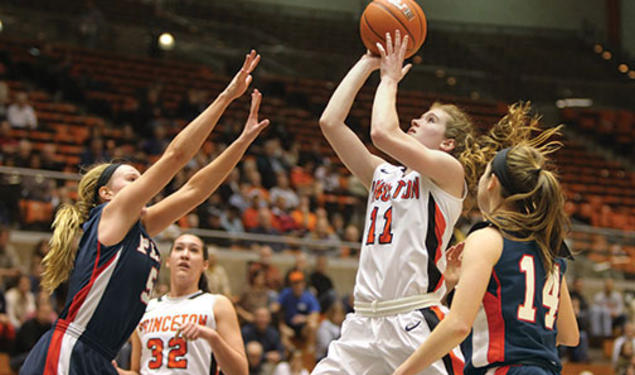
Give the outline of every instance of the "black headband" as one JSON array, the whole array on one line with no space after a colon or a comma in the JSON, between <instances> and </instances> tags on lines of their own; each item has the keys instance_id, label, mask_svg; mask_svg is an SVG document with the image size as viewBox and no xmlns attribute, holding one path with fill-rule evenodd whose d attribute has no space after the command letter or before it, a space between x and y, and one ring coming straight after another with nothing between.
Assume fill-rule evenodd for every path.
<instances>
[{"instance_id":1,"label":"black headband","mask_svg":"<svg viewBox=\"0 0 635 375\"><path fill-rule=\"evenodd\" d=\"M97 183L94 194L94 200L95 204L99 204L99 190L101 187L106 185L116 170L123 164L121 163L112 163L106 167L99 177Z\"/></svg>"},{"instance_id":2,"label":"black headband","mask_svg":"<svg viewBox=\"0 0 635 375\"><path fill-rule=\"evenodd\" d=\"M520 189L516 189L513 183L509 169L507 163L507 156L511 148L505 148L497 153L494 158L492 162L491 170L496 176L500 182L503 188L512 195L516 194L521 193Z\"/></svg>"}]
</instances>

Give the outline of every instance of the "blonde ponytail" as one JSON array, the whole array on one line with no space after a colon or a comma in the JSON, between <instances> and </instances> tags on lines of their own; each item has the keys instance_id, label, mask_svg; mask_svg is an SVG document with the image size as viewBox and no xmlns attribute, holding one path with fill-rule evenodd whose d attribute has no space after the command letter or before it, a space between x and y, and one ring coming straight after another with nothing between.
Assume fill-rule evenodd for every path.
<instances>
[{"instance_id":1,"label":"blonde ponytail","mask_svg":"<svg viewBox=\"0 0 635 375\"><path fill-rule=\"evenodd\" d=\"M502 234L506 237L517 241L535 241L540 248L542 260L546 270L552 270L555 260L560 254L560 250L566 233L569 227L569 220L564 210L565 196L555 172L547 156L562 147L561 142L549 139L560 134L561 125L550 129L542 130L536 126L538 121L537 117L528 118L529 104L511 105L505 127L516 129L515 134L497 138L490 138L488 144L491 150L485 150L486 153L494 153L495 147L509 147L510 143L515 144L509 150L505 158L511 186L525 188L519 192L511 192L502 187L501 192L504 200L498 208L489 213L484 212L482 216L503 230Z\"/></svg>"},{"instance_id":2,"label":"blonde ponytail","mask_svg":"<svg viewBox=\"0 0 635 375\"><path fill-rule=\"evenodd\" d=\"M49 293L53 292L59 284L67 280L73 267L77 249L75 241L80 232L81 226L87 219L91 209L100 202L95 202L95 191L98 179L101 174L109 164L105 163L96 166L89 169L79 182L78 191L79 198L75 204L64 204L57 212L52 226L54 230L49 242L50 250L44 258L42 262L44 269L41 282L42 288Z\"/></svg>"}]
</instances>

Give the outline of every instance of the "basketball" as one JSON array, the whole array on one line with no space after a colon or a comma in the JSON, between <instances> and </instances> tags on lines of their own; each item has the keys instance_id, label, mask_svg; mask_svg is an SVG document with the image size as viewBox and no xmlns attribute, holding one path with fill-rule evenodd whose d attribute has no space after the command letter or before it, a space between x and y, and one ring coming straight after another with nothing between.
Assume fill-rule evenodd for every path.
<instances>
[{"instance_id":1,"label":"basketball","mask_svg":"<svg viewBox=\"0 0 635 375\"><path fill-rule=\"evenodd\" d=\"M385 34L389 31L394 39L394 31L399 29L402 36L408 35L408 48L406 54L406 58L410 57L416 53L422 45L425 39L427 30L427 25L425 15L419 5L413 0L373 0L366 8L361 16L360 25L360 33L363 43L372 54L380 55L375 43L380 42L385 47Z\"/></svg>"}]
</instances>

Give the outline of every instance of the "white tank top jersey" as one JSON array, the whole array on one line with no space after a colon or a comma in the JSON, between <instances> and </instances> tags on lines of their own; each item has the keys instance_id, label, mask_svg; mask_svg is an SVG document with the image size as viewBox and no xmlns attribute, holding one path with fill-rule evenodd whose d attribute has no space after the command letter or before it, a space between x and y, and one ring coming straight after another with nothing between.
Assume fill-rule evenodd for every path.
<instances>
[{"instance_id":1,"label":"white tank top jersey","mask_svg":"<svg viewBox=\"0 0 635 375\"><path fill-rule=\"evenodd\" d=\"M193 294L176 298L171 298L166 295L150 301L137 329L142 348L140 370L141 374L155 375L174 374L211 374L210 370L214 367L211 347L207 341L199 338L193 341L186 340L182 337L176 337L178 326L188 322L194 322L215 329L216 325L213 308L217 296L199 291Z\"/></svg>"},{"instance_id":2,"label":"white tank top jersey","mask_svg":"<svg viewBox=\"0 0 635 375\"><path fill-rule=\"evenodd\" d=\"M415 171L406 172L406 167L383 163L375 169L368 199L364 233L354 293L355 301L365 302L384 301L431 293L440 299L445 294L446 289L442 274L446 266L445 250L451 238L454 226L462 211L463 199L455 197L441 189L428 178Z\"/></svg>"}]
</instances>

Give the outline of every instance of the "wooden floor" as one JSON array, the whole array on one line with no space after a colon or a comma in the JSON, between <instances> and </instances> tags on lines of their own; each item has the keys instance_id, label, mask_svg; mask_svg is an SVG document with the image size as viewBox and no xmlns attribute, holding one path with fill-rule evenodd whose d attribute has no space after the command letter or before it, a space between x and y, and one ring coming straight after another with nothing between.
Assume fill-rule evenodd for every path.
<instances>
[{"instance_id":1,"label":"wooden floor","mask_svg":"<svg viewBox=\"0 0 635 375\"><path fill-rule=\"evenodd\" d=\"M613 375L614 373L612 368L610 364L593 364L571 363L564 363L563 368L562 375L578 375L585 371L590 371L594 375Z\"/></svg>"}]
</instances>

